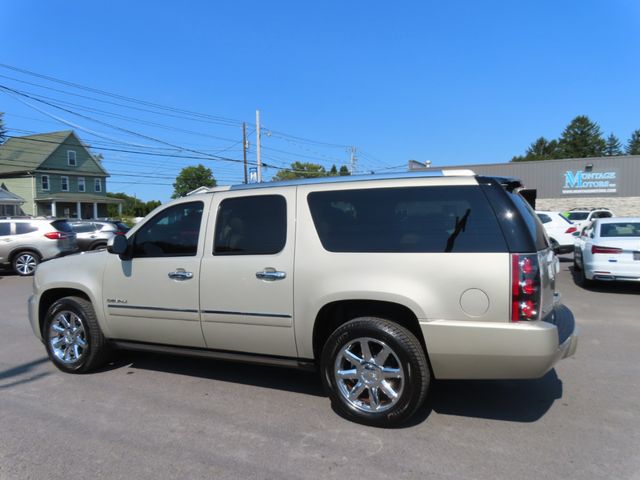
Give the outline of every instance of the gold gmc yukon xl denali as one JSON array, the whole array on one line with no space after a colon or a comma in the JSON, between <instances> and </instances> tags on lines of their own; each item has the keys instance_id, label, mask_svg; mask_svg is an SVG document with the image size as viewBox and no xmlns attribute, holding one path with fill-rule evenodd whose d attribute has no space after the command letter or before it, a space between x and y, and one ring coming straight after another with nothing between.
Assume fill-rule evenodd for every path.
<instances>
[{"instance_id":1,"label":"gold gmc yukon xl denali","mask_svg":"<svg viewBox=\"0 0 640 480\"><path fill-rule=\"evenodd\" d=\"M542 377L558 360L574 354L577 343L573 314L560 303L554 285L558 264L537 217L518 192L518 180L475 176L472 171L432 171L381 176L339 177L215 188L208 192L182 198L156 209L126 235L113 237L106 251L86 252L39 265L34 278L34 292L29 301L30 321L35 335L43 341L51 361L64 372L83 373L100 367L113 349L131 349L305 368L318 368L327 393L338 412L351 420L380 427L402 424L422 406L433 379L524 379Z\"/></svg>"}]
</instances>

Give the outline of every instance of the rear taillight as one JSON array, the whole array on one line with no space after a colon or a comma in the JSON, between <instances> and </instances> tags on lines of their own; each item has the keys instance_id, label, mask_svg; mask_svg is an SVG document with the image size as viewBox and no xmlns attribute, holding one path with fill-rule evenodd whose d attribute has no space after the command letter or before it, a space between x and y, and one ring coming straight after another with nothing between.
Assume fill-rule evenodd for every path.
<instances>
[{"instance_id":1,"label":"rear taillight","mask_svg":"<svg viewBox=\"0 0 640 480\"><path fill-rule=\"evenodd\" d=\"M566 234L570 234L576 232L577 230L578 229L574 226L570 227L565 231Z\"/></svg>"},{"instance_id":2,"label":"rear taillight","mask_svg":"<svg viewBox=\"0 0 640 480\"><path fill-rule=\"evenodd\" d=\"M622 249L620 248L606 247L593 245L591 249L591 253L594 254L620 254L622 253Z\"/></svg>"},{"instance_id":3,"label":"rear taillight","mask_svg":"<svg viewBox=\"0 0 640 480\"><path fill-rule=\"evenodd\" d=\"M45 233L45 235L44 236L50 239L58 240L59 239L64 239L68 237L68 235L64 233L55 231L57 232L51 232Z\"/></svg>"},{"instance_id":4,"label":"rear taillight","mask_svg":"<svg viewBox=\"0 0 640 480\"><path fill-rule=\"evenodd\" d=\"M541 284L539 264L537 254L524 255L522 254L512 254L511 279L512 302L511 313L511 321L514 322L532 320L536 320L539 314L541 295Z\"/></svg>"}]
</instances>

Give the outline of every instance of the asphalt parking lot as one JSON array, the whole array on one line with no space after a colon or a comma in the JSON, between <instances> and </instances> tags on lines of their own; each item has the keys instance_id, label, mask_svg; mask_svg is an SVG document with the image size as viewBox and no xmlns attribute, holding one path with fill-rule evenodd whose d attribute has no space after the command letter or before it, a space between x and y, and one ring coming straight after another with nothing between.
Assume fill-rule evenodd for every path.
<instances>
[{"instance_id":1,"label":"asphalt parking lot","mask_svg":"<svg viewBox=\"0 0 640 480\"><path fill-rule=\"evenodd\" d=\"M34 338L27 320L26 301L31 289L31 279L0 272L0 461L0 479L119 478L236 478L295 479L299 478L560 479L640 479L640 285L606 284L586 291L574 283L569 260L562 261L559 288L576 317L582 335L576 356L560 363L542 379L530 381L437 382L424 411L407 427L391 430L369 428L347 422L333 413L316 374L288 370L146 354L121 353L104 371L82 376L62 374L48 360L43 346Z\"/></svg>"}]
</instances>

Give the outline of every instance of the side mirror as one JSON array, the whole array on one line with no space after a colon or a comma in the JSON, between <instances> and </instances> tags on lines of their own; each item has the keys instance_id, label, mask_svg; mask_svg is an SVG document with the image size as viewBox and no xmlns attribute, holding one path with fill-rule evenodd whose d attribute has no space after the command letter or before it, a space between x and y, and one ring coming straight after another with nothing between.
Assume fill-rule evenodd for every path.
<instances>
[{"instance_id":1,"label":"side mirror","mask_svg":"<svg viewBox=\"0 0 640 480\"><path fill-rule=\"evenodd\" d=\"M108 240L107 247L107 251L110 253L119 255L121 260L125 260L129 259L127 254L129 245L127 238L123 235L115 235L110 239Z\"/></svg>"}]
</instances>

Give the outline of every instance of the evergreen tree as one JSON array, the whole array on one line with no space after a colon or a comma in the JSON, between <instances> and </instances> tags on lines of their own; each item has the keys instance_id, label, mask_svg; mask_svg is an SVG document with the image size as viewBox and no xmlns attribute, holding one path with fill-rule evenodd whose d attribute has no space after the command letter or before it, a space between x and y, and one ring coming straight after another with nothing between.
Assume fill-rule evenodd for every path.
<instances>
[{"instance_id":1,"label":"evergreen tree","mask_svg":"<svg viewBox=\"0 0 640 480\"><path fill-rule=\"evenodd\" d=\"M347 166L346 165L342 165L339 170L339 176L346 176L350 175L350 173Z\"/></svg>"},{"instance_id":2,"label":"evergreen tree","mask_svg":"<svg viewBox=\"0 0 640 480\"><path fill-rule=\"evenodd\" d=\"M618 138L613 134L611 134L607 137L604 152L604 156L617 156L623 154L621 144Z\"/></svg>"},{"instance_id":3,"label":"evergreen tree","mask_svg":"<svg viewBox=\"0 0 640 480\"><path fill-rule=\"evenodd\" d=\"M543 160L557 158L558 152L558 142L554 140L549 141L542 136L530 145L526 152L525 158L528 160Z\"/></svg>"},{"instance_id":4,"label":"evergreen tree","mask_svg":"<svg viewBox=\"0 0 640 480\"><path fill-rule=\"evenodd\" d=\"M185 195L189 192L202 186L209 187L214 187L217 183L212 173L211 169L205 167L201 164L198 165L186 167L182 169L176 179L176 181L173 185L174 191L172 198L178 198Z\"/></svg>"},{"instance_id":5,"label":"evergreen tree","mask_svg":"<svg viewBox=\"0 0 640 480\"><path fill-rule=\"evenodd\" d=\"M640 155L640 129L633 131L627 145L626 150L626 154L631 155Z\"/></svg>"},{"instance_id":6,"label":"evergreen tree","mask_svg":"<svg viewBox=\"0 0 640 480\"><path fill-rule=\"evenodd\" d=\"M604 153L606 143L602 136L600 128L596 123L591 121L587 116L581 115L574 118L564 130L559 141L559 151L561 158L578 158L602 156Z\"/></svg>"},{"instance_id":7,"label":"evergreen tree","mask_svg":"<svg viewBox=\"0 0 640 480\"><path fill-rule=\"evenodd\" d=\"M338 171L335 164L333 164L329 172L329 176L336 176L338 175Z\"/></svg>"}]
</instances>

